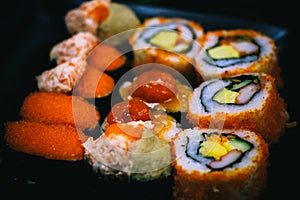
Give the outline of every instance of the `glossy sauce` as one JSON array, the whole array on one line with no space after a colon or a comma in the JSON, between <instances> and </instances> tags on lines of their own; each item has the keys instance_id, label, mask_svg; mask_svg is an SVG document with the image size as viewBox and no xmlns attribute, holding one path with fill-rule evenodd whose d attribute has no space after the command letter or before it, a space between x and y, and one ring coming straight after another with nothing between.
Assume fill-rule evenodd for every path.
<instances>
[{"instance_id":1,"label":"glossy sauce","mask_svg":"<svg viewBox=\"0 0 300 200\"><path fill-rule=\"evenodd\" d=\"M166 72L157 70L153 70L145 72L137 77L133 82L128 91L129 91L129 95L130 95L134 98L138 98L143 100L149 103L161 103L170 101L175 95L177 92L176 81L172 75Z\"/></svg>"},{"instance_id":2,"label":"glossy sauce","mask_svg":"<svg viewBox=\"0 0 300 200\"><path fill-rule=\"evenodd\" d=\"M111 110L107 117L107 121L109 124L116 123L124 123L132 121L140 121L138 120L146 121L151 119L151 114L150 107L147 106L143 101L135 99L134 99L126 101L120 102L114 105Z\"/></svg>"}]
</instances>

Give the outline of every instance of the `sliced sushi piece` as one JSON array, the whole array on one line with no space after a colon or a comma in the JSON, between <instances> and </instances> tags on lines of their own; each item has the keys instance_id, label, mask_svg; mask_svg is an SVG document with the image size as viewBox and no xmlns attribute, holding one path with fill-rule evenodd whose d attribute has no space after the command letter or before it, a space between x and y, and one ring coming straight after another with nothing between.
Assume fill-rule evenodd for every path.
<instances>
[{"instance_id":1,"label":"sliced sushi piece","mask_svg":"<svg viewBox=\"0 0 300 200\"><path fill-rule=\"evenodd\" d=\"M247 128L260 134L271 144L279 142L280 137L285 133L285 124L289 119L289 115L287 112L287 107L285 101L280 95L275 84L275 80L271 75L263 73L250 73L233 76L229 78L212 79L204 82L197 87L191 96L188 106L187 118L195 125L204 128L212 127L225 128Z\"/></svg>"},{"instance_id":2,"label":"sliced sushi piece","mask_svg":"<svg viewBox=\"0 0 300 200\"><path fill-rule=\"evenodd\" d=\"M27 120L31 121L35 121L47 124L66 124L74 126L81 130L92 130L96 128L100 120L100 114L98 108L81 97L77 96L69 95L62 93L54 92L50 92L36 91L38 92L33 92L26 96L20 109L20 116Z\"/></svg>"},{"instance_id":3,"label":"sliced sushi piece","mask_svg":"<svg viewBox=\"0 0 300 200\"><path fill-rule=\"evenodd\" d=\"M235 130L225 129L201 129L197 127L195 128L185 129L175 137L172 148L172 155L174 159L173 165L174 169L174 180L173 195L174 199L196 199L200 200L229 199L258 199L266 186L267 180L267 172L269 153L268 145L261 135L246 129L239 129Z\"/></svg>"},{"instance_id":4,"label":"sliced sushi piece","mask_svg":"<svg viewBox=\"0 0 300 200\"><path fill-rule=\"evenodd\" d=\"M83 74L73 87L73 95L77 95L86 98L90 99L91 98L102 98L107 96L111 94L113 91L115 84L114 78L105 72L101 71L94 67L92 67L88 65L85 70Z\"/></svg>"},{"instance_id":5,"label":"sliced sushi piece","mask_svg":"<svg viewBox=\"0 0 300 200\"><path fill-rule=\"evenodd\" d=\"M80 78L83 74L86 68L86 64L85 60L77 59L72 59L57 65L53 68L44 71L36 77L37 85L39 91L56 92L68 94L72 91L75 84Z\"/></svg>"},{"instance_id":6,"label":"sliced sushi piece","mask_svg":"<svg viewBox=\"0 0 300 200\"><path fill-rule=\"evenodd\" d=\"M82 145L85 147L85 160L100 177L111 179L117 179L135 181L140 181L144 182L158 179L165 178L171 175L171 148L169 144L155 135L151 129L144 122L136 121L124 123L115 123L108 125L104 133L95 139L91 137Z\"/></svg>"},{"instance_id":7,"label":"sliced sushi piece","mask_svg":"<svg viewBox=\"0 0 300 200\"><path fill-rule=\"evenodd\" d=\"M92 34L88 32L80 32L76 34L75 34L68 38L60 42L53 46L50 52L50 58L51 60L55 60L57 64L60 64L70 60L76 58L83 60L85 60L89 54L99 43L100 42L98 38Z\"/></svg>"},{"instance_id":8,"label":"sliced sushi piece","mask_svg":"<svg viewBox=\"0 0 300 200\"><path fill-rule=\"evenodd\" d=\"M118 49L111 45L104 44L100 44L92 50L87 58L87 62L89 65L94 67L102 71L115 71L120 68L125 64L127 57L120 52Z\"/></svg>"},{"instance_id":9,"label":"sliced sushi piece","mask_svg":"<svg viewBox=\"0 0 300 200\"><path fill-rule=\"evenodd\" d=\"M249 29L236 29L232 30L223 30L209 31L198 41L201 45L201 49L195 57L195 67L205 81L214 78L221 78L225 76L230 76L242 73L263 72L271 74L276 78L277 86L283 87L283 81L281 75L278 58L278 49L273 39L261 32Z\"/></svg>"},{"instance_id":10,"label":"sliced sushi piece","mask_svg":"<svg viewBox=\"0 0 300 200\"><path fill-rule=\"evenodd\" d=\"M83 160L84 154L84 149L82 145L87 139L88 137L85 133L73 126L69 124L48 124L40 122L22 119L23 120L15 121L11 122L11 121L5 123L5 131L4 140L9 147L10 148L16 151L22 152L33 155L43 157L47 159L60 160L74 161Z\"/></svg>"},{"instance_id":11,"label":"sliced sushi piece","mask_svg":"<svg viewBox=\"0 0 300 200\"><path fill-rule=\"evenodd\" d=\"M141 65L147 63L159 63L174 68L184 75L187 80L192 84L198 79L197 72L193 66L194 62L193 58L199 50L199 46L196 40L202 37L204 33L204 30L201 24L193 21L180 18L152 17L145 20L144 23L139 26L129 39L129 41L133 49L134 59L134 66Z\"/></svg>"},{"instance_id":12,"label":"sliced sushi piece","mask_svg":"<svg viewBox=\"0 0 300 200\"><path fill-rule=\"evenodd\" d=\"M129 45L128 40L133 31L130 30L133 30L138 27L141 23L140 20L133 10L128 6L124 4L115 2L110 2L109 5L109 16L102 22L98 24L98 26L97 35L100 40L105 41L114 46Z\"/></svg>"},{"instance_id":13,"label":"sliced sushi piece","mask_svg":"<svg viewBox=\"0 0 300 200\"><path fill-rule=\"evenodd\" d=\"M36 76L37 84L40 91L48 91L65 93L69 93L72 91L76 81L81 77L85 70L87 65L86 59L88 55L99 43L98 38L92 34L88 32L81 32L76 34L75 34L69 38L64 40L53 47L50 52L50 59L55 61L57 65L53 68L44 71L40 74Z\"/></svg>"},{"instance_id":14,"label":"sliced sushi piece","mask_svg":"<svg viewBox=\"0 0 300 200\"><path fill-rule=\"evenodd\" d=\"M98 24L102 22L107 19L110 13L109 6L109 5L111 1L109 0L89 0L91 1L86 1L82 2L80 6L75 8L74 8L66 13L65 18L65 22L67 30L72 34L75 34L81 32L89 32L95 35L97 34L98 26Z\"/></svg>"},{"instance_id":15,"label":"sliced sushi piece","mask_svg":"<svg viewBox=\"0 0 300 200\"><path fill-rule=\"evenodd\" d=\"M177 80L173 74L158 68L153 68L149 67L148 69L139 73L131 80L127 80L120 86L119 91L121 98L125 100L136 98L136 99L140 99L147 103L150 107L159 109L163 109L168 112L174 113L179 112L186 112L188 100L188 96L192 94L192 87L186 82L180 82L180 80ZM145 68L138 68L141 69L147 69Z\"/></svg>"}]
</instances>

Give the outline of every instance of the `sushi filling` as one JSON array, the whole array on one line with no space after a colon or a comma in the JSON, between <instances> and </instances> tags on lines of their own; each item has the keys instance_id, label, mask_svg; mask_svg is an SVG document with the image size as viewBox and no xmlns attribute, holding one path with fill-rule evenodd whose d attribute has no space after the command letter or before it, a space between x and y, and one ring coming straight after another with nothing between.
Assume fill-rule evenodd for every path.
<instances>
[{"instance_id":1,"label":"sushi filling","mask_svg":"<svg viewBox=\"0 0 300 200\"><path fill-rule=\"evenodd\" d=\"M178 53L185 53L190 51L191 50L193 45L193 41L196 37L196 35L192 28L188 24L178 23L169 23L167 24L151 26L153 27L151 29L147 29L141 34L140 38L143 38L147 44L150 44L155 47Z\"/></svg>"},{"instance_id":2,"label":"sushi filling","mask_svg":"<svg viewBox=\"0 0 300 200\"><path fill-rule=\"evenodd\" d=\"M220 81L215 81L211 83L204 87L200 97L201 102L206 112L211 112L213 108L224 105L244 105L250 102L254 97L257 93L261 91L261 86L260 81L258 77L254 75L241 75L241 76L230 78L224 78Z\"/></svg>"},{"instance_id":3,"label":"sushi filling","mask_svg":"<svg viewBox=\"0 0 300 200\"><path fill-rule=\"evenodd\" d=\"M247 141L241 138L236 135L228 133L220 133L213 132L215 133L203 133L202 137L197 140L190 141L189 137L187 137L187 144L186 155L191 158L196 162L206 165L209 169L214 170L220 170L226 167L229 167L236 163L240 162L245 154L250 151L255 146Z\"/></svg>"},{"instance_id":4,"label":"sushi filling","mask_svg":"<svg viewBox=\"0 0 300 200\"><path fill-rule=\"evenodd\" d=\"M220 37L216 45L211 47L206 50L207 57L204 60L208 63L217 67L221 68L225 68L234 65L242 63L252 62L256 61L259 57L260 50L260 46L256 42L255 40L246 35L239 35L241 36L236 36Z\"/></svg>"},{"instance_id":5,"label":"sushi filling","mask_svg":"<svg viewBox=\"0 0 300 200\"><path fill-rule=\"evenodd\" d=\"M165 141L156 136L152 129L140 122L131 122L127 123L122 123L116 124L116 123L109 125L103 134L96 139L89 138L84 144L86 151L85 158L93 167L95 171L99 172L105 175L113 174L117 177L121 178L125 176L130 176L132 179L144 181L169 176L171 168L170 166L171 160L171 156L170 145Z\"/></svg>"}]
</instances>

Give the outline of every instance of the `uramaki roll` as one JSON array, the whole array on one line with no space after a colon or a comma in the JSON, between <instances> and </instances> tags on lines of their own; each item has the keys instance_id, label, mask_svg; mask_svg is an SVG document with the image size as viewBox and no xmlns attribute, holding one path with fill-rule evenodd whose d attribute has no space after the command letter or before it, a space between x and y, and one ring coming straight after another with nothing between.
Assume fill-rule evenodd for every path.
<instances>
[{"instance_id":1,"label":"uramaki roll","mask_svg":"<svg viewBox=\"0 0 300 200\"><path fill-rule=\"evenodd\" d=\"M239 129L235 130L225 129L221 130L217 129L205 129L196 128L192 129L186 129L176 135L172 148L174 159L173 165L174 169L174 177L173 198L179 200L188 199L195 200L250 199L258 199L266 186L269 151L267 144L260 134L247 130Z\"/></svg>"},{"instance_id":2,"label":"uramaki roll","mask_svg":"<svg viewBox=\"0 0 300 200\"><path fill-rule=\"evenodd\" d=\"M125 123L114 123L109 125L104 132L97 138L90 137L83 145L85 148L85 160L100 177L111 179L116 179L136 181L140 181L144 182L167 177L171 175L171 148L169 144L158 137L154 133L148 126L147 123L140 121L133 121Z\"/></svg>"},{"instance_id":3,"label":"uramaki roll","mask_svg":"<svg viewBox=\"0 0 300 200\"><path fill-rule=\"evenodd\" d=\"M285 131L285 123L289 118L285 101L280 95L276 86L274 77L268 74L262 73L251 73L247 74L237 75L229 78L215 79L209 80L202 83L195 89L189 100L187 117L193 124L202 128L214 127L235 128L246 128L259 133L271 144L277 143Z\"/></svg>"},{"instance_id":4,"label":"uramaki roll","mask_svg":"<svg viewBox=\"0 0 300 200\"><path fill-rule=\"evenodd\" d=\"M196 40L203 36L204 30L201 24L193 21L179 18L154 17L145 20L144 23L140 25L129 39L129 41L133 49L134 59L134 66L136 66L147 63L157 63L166 65L175 69L182 73L190 83L194 83L197 77L196 72L193 66L194 62L193 58L199 50L199 46Z\"/></svg>"},{"instance_id":5,"label":"uramaki roll","mask_svg":"<svg viewBox=\"0 0 300 200\"><path fill-rule=\"evenodd\" d=\"M273 39L261 32L249 29L236 29L232 30L224 30L208 31L204 37L200 38L199 42L201 45L201 49L195 58L195 67L205 81L214 78L221 78L225 76L230 76L242 73L263 72L268 73L274 76L279 87L283 87L283 81L281 75L278 59L278 49Z\"/></svg>"}]
</instances>

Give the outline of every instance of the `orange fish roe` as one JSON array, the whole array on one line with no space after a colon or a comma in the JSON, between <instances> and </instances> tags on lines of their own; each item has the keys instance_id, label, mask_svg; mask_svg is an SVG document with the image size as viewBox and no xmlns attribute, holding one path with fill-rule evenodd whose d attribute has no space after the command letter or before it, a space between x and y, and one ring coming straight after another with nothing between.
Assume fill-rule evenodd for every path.
<instances>
[{"instance_id":1,"label":"orange fish roe","mask_svg":"<svg viewBox=\"0 0 300 200\"><path fill-rule=\"evenodd\" d=\"M117 49L114 47L109 45L105 45L101 44L94 48L93 50L87 58L87 62L88 64L97 68L102 71L113 71L119 68L124 65L126 61L126 57Z\"/></svg>"},{"instance_id":2,"label":"orange fish roe","mask_svg":"<svg viewBox=\"0 0 300 200\"><path fill-rule=\"evenodd\" d=\"M75 62L75 64L77 60L85 60L86 58L89 54L99 43L100 42L98 38L94 35L88 32L80 32L58 43L54 46L53 47L50 52L50 58L51 60L55 60L57 64L60 64L69 61Z\"/></svg>"},{"instance_id":3,"label":"orange fish roe","mask_svg":"<svg viewBox=\"0 0 300 200\"><path fill-rule=\"evenodd\" d=\"M51 92L47 92L39 91L29 94L24 100L20 110L20 114L23 118L34 121L43 122L49 124L69 124L77 127L81 129L94 129L98 123L100 119L100 115L96 107L86 101L82 98L77 96L73 96L61 93Z\"/></svg>"},{"instance_id":4,"label":"orange fish roe","mask_svg":"<svg viewBox=\"0 0 300 200\"><path fill-rule=\"evenodd\" d=\"M93 67L87 67L86 70L80 79L77 84L75 84L74 90L74 94L81 96L85 98L99 98L107 96L112 93L113 89L114 89L115 83L114 79L109 75L108 74L97 69Z\"/></svg>"},{"instance_id":5,"label":"orange fish roe","mask_svg":"<svg viewBox=\"0 0 300 200\"><path fill-rule=\"evenodd\" d=\"M65 124L47 124L34 121L20 120L21 121L9 122L5 123L5 131L4 139L7 143L11 149L22 152L38 156L44 157L48 159L63 160L73 161L82 160L84 155L84 148L81 144L87 140L87 136L82 132L77 130L74 126Z\"/></svg>"}]
</instances>

